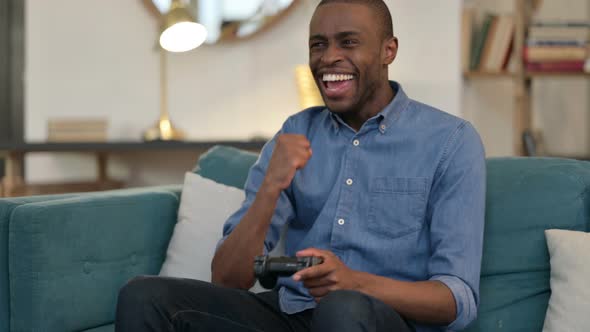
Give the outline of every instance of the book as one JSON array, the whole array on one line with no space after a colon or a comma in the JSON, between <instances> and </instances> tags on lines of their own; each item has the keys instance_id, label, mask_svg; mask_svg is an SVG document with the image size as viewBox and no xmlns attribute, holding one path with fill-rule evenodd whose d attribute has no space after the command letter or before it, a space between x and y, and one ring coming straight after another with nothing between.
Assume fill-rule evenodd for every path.
<instances>
[{"instance_id":1,"label":"book","mask_svg":"<svg viewBox=\"0 0 590 332\"><path fill-rule=\"evenodd\" d=\"M514 46L514 32L511 39L511 40L509 44L509 47L505 55L505 57L501 68L503 72L504 71L508 70L512 58L515 58L511 55L513 54Z\"/></svg>"},{"instance_id":2,"label":"book","mask_svg":"<svg viewBox=\"0 0 590 332\"><path fill-rule=\"evenodd\" d=\"M528 46L575 46L584 47L588 45L588 42L585 40L561 40L533 39L529 38L526 42L527 47Z\"/></svg>"},{"instance_id":3,"label":"book","mask_svg":"<svg viewBox=\"0 0 590 332\"><path fill-rule=\"evenodd\" d=\"M572 27L564 26L530 26L529 31L528 37L531 39L540 40L588 40L590 37L590 27L580 27L576 26Z\"/></svg>"},{"instance_id":4,"label":"book","mask_svg":"<svg viewBox=\"0 0 590 332\"><path fill-rule=\"evenodd\" d=\"M485 45L486 39L489 32L491 26L496 16L497 15L489 14L489 13L485 15L482 26L479 30L474 33L473 42L472 53L471 51L470 68L472 70L478 70L481 58L483 49Z\"/></svg>"},{"instance_id":5,"label":"book","mask_svg":"<svg viewBox=\"0 0 590 332\"><path fill-rule=\"evenodd\" d=\"M541 21L537 20L535 20L529 25L532 27L583 27L590 28L590 22L586 21L561 20L553 21L549 21L545 20Z\"/></svg>"},{"instance_id":6,"label":"book","mask_svg":"<svg viewBox=\"0 0 590 332\"><path fill-rule=\"evenodd\" d=\"M527 62L554 62L568 60L578 60L582 61L586 59L588 54L586 47L564 47L542 46L526 46L524 49L524 57Z\"/></svg>"},{"instance_id":7,"label":"book","mask_svg":"<svg viewBox=\"0 0 590 332\"><path fill-rule=\"evenodd\" d=\"M480 70L492 72L498 72L506 67L512 48L512 44L514 36L514 29L515 25L513 16L509 15L500 15L494 22L486 41L486 48L484 52L489 52L483 56L480 65Z\"/></svg>"},{"instance_id":8,"label":"book","mask_svg":"<svg viewBox=\"0 0 590 332\"><path fill-rule=\"evenodd\" d=\"M558 62L530 62L526 63L526 70L534 72L583 72L584 70L585 61L562 61Z\"/></svg>"},{"instance_id":9,"label":"book","mask_svg":"<svg viewBox=\"0 0 590 332\"><path fill-rule=\"evenodd\" d=\"M484 71L491 57L494 44L495 41L498 36L499 22L499 16L494 16L490 24L487 34L486 33L484 44L478 64L477 70Z\"/></svg>"},{"instance_id":10,"label":"book","mask_svg":"<svg viewBox=\"0 0 590 332\"><path fill-rule=\"evenodd\" d=\"M76 133L49 133L46 141L53 142L103 142L107 141L107 137L106 133L87 133L80 132Z\"/></svg>"},{"instance_id":11,"label":"book","mask_svg":"<svg viewBox=\"0 0 590 332\"><path fill-rule=\"evenodd\" d=\"M67 128L82 129L86 128L87 129L105 129L108 124L106 120L100 119L48 119L48 128L55 129Z\"/></svg>"},{"instance_id":12,"label":"book","mask_svg":"<svg viewBox=\"0 0 590 332\"><path fill-rule=\"evenodd\" d=\"M54 142L92 142L107 141L107 132L108 122L104 119L90 119L63 118L59 119L51 119L48 121L47 140Z\"/></svg>"},{"instance_id":13,"label":"book","mask_svg":"<svg viewBox=\"0 0 590 332\"><path fill-rule=\"evenodd\" d=\"M465 72L469 71L470 67L471 52L472 46L472 40L474 35L473 30L475 12L474 8L464 8L462 13L461 36L462 58L462 71Z\"/></svg>"}]
</instances>

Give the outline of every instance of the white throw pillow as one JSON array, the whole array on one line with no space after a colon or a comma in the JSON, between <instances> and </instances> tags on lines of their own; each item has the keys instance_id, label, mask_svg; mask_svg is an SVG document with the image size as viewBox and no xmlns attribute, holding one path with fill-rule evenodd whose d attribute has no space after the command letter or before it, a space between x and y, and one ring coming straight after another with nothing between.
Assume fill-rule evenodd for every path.
<instances>
[{"instance_id":1,"label":"white throw pillow","mask_svg":"<svg viewBox=\"0 0 590 332\"><path fill-rule=\"evenodd\" d=\"M590 233L554 229L545 231L550 257L551 272L550 283L552 292L544 323L543 332L584 331L590 331Z\"/></svg>"},{"instance_id":2,"label":"white throw pillow","mask_svg":"<svg viewBox=\"0 0 590 332\"><path fill-rule=\"evenodd\" d=\"M223 225L230 215L239 209L245 197L243 190L221 184L193 173L186 172L178 214L178 220L167 250L167 255L160 272L160 276L187 278L205 281L211 281L211 274L210 265L218 242L222 236ZM276 255L282 253L284 245L282 239L271 254ZM250 290L256 292L264 290L257 284Z\"/></svg>"},{"instance_id":3,"label":"white throw pillow","mask_svg":"<svg viewBox=\"0 0 590 332\"><path fill-rule=\"evenodd\" d=\"M223 225L227 218L240 207L244 199L244 191L218 183L194 173L186 172L178 214L178 220L168 247L167 255L159 275L195 279L207 281L211 280L210 264L217 244L222 235Z\"/></svg>"}]
</instances>

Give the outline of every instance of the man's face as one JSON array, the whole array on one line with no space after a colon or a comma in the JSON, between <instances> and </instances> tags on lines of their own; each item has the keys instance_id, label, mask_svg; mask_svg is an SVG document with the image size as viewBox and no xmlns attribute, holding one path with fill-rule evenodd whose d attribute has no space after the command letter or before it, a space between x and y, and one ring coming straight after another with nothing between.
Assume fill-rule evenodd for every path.
<instances>
[{"instance_id":1,"label":"man's face","mask_svg":"<svg viewBox=\"0 0 590 332\"><path fill-rule=\"evenodd\" d=\"M330 110L337 113L360 112L364 104L373 96L380 85L387 81L387 64L383 54L383 36L375 14L367 6L360 4L334 3L318 7L310 23L309 57L310 67L325 103Z\"/></svg>"}]
</instances>

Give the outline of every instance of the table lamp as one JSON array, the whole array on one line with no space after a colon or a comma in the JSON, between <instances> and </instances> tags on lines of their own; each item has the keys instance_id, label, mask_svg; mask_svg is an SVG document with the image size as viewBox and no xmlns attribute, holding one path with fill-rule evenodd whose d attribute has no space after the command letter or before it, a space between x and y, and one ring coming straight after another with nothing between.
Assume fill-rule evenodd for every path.
<instances>
[{"instance_id":1,"label":"table lamp","mask_svg":"<svg viewBox=\"0 0 590 332\"><path fill-rule=\"evenodd\" d=\"M160 60L160 117L155 126L145 131L144 138L147 141L162 140L182 140L185 136L183 132L172 125L168 110L167 79L167 59L166 52L184 52L189 51L201 45L206 40L207 32L203 25L197 23L181 0L173 0L170 9L164 16L159 42Z\"/></svg>"},{"instance_id":2,"label":"table lamp","mask_svg":"<svg viewBox=\"0 0 590 332\"><path fill-rule=\"evenodd\" d=\"M298 65L295 69L295 75L297 87L298 89L299 101L301 109L304 109L315 106L323 106L324 104L321 94L317 86L309 66L307 65Z\"/></svg>"}]
</instances>

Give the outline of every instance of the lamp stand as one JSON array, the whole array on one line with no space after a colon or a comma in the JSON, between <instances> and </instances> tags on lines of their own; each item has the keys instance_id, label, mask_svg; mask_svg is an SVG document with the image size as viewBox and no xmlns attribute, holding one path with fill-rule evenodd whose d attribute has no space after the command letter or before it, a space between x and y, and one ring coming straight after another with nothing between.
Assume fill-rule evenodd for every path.
<instances>
[{"instance_id":1,"label":"lamp stand","mask_svg":"<svg viewBox=\"0 0 590 332\"><path fill-rule=\"evenodd\" d=\"M167 59L165 50L158 46L160 53L160 118L153 127L144 132L144 141L171 140L182 140L185 138L185 134L180 130L174 127L170 120L168 109L167 80Z\"/></svg>"}]
</instances>

